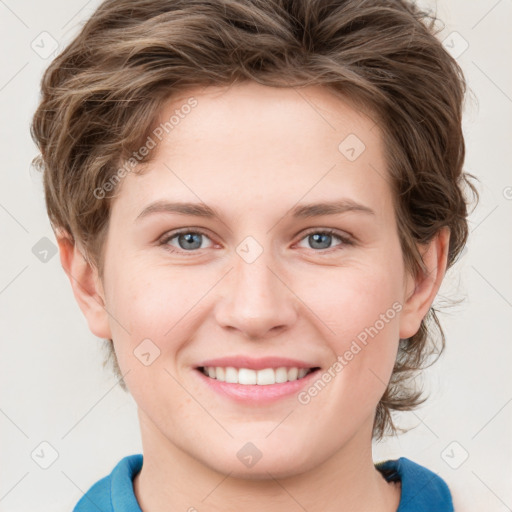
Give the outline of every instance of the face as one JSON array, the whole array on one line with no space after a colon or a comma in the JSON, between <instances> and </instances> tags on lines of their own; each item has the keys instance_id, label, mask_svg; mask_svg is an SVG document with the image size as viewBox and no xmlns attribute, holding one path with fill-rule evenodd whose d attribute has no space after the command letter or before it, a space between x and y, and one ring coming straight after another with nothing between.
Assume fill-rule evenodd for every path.
<instances>
[{"instance_id":1,"label":"face","mask_svg":"<svg viewBox=\"0 0 512 512\"><path fill-rule=\"evenodd\" d=\"M369 450L374 413L391 374L400 337L406 334L404 305L412 286L403 264L381 134L374 121L318 85L297 91L247 83L225 88L209 87L192 91L170 101L160 115L163 123L180 110L179 122L161 136L153 160L144 174L127 174L112 207L105 253L104 298L107 312L103 337L111 337L126 384L137 403L143 428L143 444L181 450L209 469L253 478L291 475L311 469L353 444ZM191 203L198 207L172 208L170 203ZM182 108L193 95L195 107ZM250 456L262 457L251 467ZM214 367L209 377L201 367Z\"/></svg>"}]
</instances>

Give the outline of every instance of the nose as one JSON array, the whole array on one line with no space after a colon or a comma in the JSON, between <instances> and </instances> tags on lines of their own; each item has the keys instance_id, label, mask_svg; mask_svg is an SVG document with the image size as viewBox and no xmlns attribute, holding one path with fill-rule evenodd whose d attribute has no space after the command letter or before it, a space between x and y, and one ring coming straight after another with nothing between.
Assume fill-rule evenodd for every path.
<instances>
[{"instance_id":1,"label":"nose","mask_svg":"<svg viewBox=\"0 0 512 512\"><path fill-rule=\"evenodd\" d=\"M280 272L274 260L266 257L266 250L255 261L249 263L236 255L235 266L224 279L223 299L218 302L216 309L216 319L219 325L225 329L236 330L243 334L246 338L253 340L265 339L292 326L296 319L296 303L297 299L286 283L285 272Z\"/></svg>"}]
</instances>

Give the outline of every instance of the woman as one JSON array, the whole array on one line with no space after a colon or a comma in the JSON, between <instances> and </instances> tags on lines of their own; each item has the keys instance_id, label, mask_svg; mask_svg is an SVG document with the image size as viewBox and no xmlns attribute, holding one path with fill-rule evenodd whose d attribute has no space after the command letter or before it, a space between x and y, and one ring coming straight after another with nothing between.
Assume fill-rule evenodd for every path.
<instances>
[{"instance_id":1,"label":"woman","mask_svg":"<svg viewBox=\"0 0 512 512\"><path fill-rule=\"evenodd\" d=\"M250 510L453 511L451 493L441 477L404 457L375 464L372 459L371 442L395 431L391 411L412 409L423 400L410 381L432 353L428 320L437 320L431 305L447 270L463 248L467 237L467 207L464 197L462 107L465 85L461 70L434 35L433 19L408 2L400 1L183 0L139 2L109 0L101 4L79 34L48 68L42 83L43 96L31 129L40 150L48 213L57 236L62 263L91 331L109 342L120 379L137 403L144 453L124 457L110 475L95 483L74 509L103 511Z\"/></svg>"}]
</instances>

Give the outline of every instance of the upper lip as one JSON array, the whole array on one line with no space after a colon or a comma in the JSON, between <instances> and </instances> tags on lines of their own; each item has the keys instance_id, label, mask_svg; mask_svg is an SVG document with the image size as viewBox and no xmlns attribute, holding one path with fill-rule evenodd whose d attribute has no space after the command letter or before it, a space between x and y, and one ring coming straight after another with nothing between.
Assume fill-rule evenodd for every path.
<instances>
[{"instance_id":1,"label":"upper lip","mask_svg":"<svg viewBox=\"0 0 512 512\"><path fill-rule=\"evenodd\" d=\"M200 363L197 367L225 367L244 368L258 370L269 368L289 367L305 368L307 369L319 367L317 365L294 359L278 357L273 357L253 358L246 356L232 356L230 357L226 357L206 360Z\"/></svg>"}]
</instances>

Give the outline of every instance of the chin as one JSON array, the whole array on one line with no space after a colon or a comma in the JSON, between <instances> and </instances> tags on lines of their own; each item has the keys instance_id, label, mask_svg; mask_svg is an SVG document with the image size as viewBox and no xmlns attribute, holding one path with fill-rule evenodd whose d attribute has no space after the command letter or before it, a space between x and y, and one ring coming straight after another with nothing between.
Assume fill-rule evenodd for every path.
<instances>
[{"instance_id":1,"label":"chin","mask_svg":"<svg viewBox=\"0 0 512 512\"><path fill-rule=\"evenodd\" d=\"M250 443L245 443L241 448L237 448L232 457L225 457L231 450L224 451L221 458L214 457L215 460L210 461L203 459L203 463L215 471L224 474L228 474L233 478L237 478L245 480L267 480L272 477L279 478L285 478L294 476L307 471L312 467L313 463L311 454L302 453L300 456L296 455L300 452L299 446L287 447L283 444L281 452L278 453L273 449L262 447L261 451L257 449Z\"/></svg>"}]
</instances>

